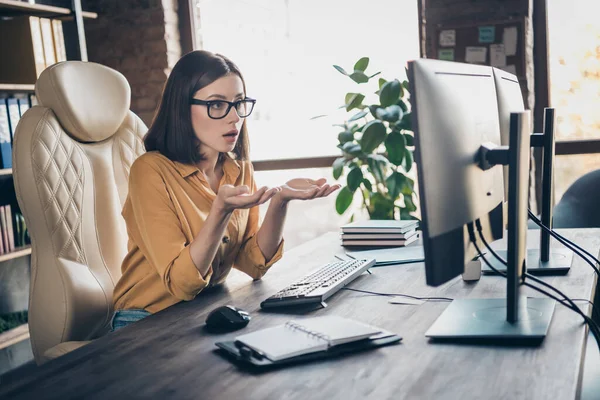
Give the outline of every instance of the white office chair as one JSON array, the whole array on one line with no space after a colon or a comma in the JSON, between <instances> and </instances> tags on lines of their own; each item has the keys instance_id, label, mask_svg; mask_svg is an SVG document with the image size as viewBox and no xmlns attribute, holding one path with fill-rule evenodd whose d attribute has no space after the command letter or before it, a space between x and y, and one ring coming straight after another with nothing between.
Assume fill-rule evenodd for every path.
<instances>
[{"instance_id":1,"label":"white office chair","mask_svg":"<svg viewBox=\"0 0 600 400\"><path fill-rule=\"evenodd\" d=\"M32 252L29 309L29 327L33 353L38 364L66 353L108 332L111 314L113 288L121 274L120 266L127 249L127 234L121 210L127 195L129 170L134 160L144 152L142 138L148 128L130 109L130 88L124 76L112 69L95 63L68 61L53 65L43 72L36 83L35 92L40 105L32 107L22 117L14 134L13 163L16 196L31 236Z\"/></svg>"}]
</instances>

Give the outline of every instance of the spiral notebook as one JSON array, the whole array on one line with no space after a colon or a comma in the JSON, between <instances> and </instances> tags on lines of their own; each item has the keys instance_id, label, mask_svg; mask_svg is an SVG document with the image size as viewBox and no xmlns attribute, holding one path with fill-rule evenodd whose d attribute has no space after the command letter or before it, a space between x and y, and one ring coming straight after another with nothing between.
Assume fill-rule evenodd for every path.
<instances>
[{"instance_id":1,"label":"spiral notebook","mask_svg":"<svg viewBox=\"0 0 600 400\"><path fill-rule=\"evenodd\" d=\"M239 347L247 347L274 362L306 354L324 351L332 347L369 338L382 333L381 329L356 321L336 316L324 316L288 322L282 325L264 329L236 337L235 344Z\"/></svg>"}]
</instances>

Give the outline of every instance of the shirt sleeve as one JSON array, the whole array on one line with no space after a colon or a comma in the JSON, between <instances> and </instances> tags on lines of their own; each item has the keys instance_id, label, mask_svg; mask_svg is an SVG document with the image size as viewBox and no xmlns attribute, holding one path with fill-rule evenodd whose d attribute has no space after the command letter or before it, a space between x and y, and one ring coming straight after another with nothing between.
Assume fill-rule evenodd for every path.
<instances>
[{"instance_id":1,"label":"shirt sleeve","mask_svg":"<svg viewBox=\"0 0 600 400\"><path fill-rule=\"evenodd\" d=\"M185 235L169 194L167 186L159 171L152 165L141 160L132 165L129 180L129 199L133 215L133 219L126 220L128 224L133 223L140 237L138 245L143 254L160 276L165 287L170 294L181 300L191 300L206 287L212 275L212 267L208 270L207 276L203 278L193 262L190 252L190 244Z\"/></svg>"},{"instance_id":2,"label":"shirt sleeve","mask_svg":"<svg viewBox=\"0 0 600 400\"><path fill-rule=\"evenodd\" d=\"M247 274L254 279L257 280L264 276L270 267L279 260L281 259L283 254L284 240L282 239L273 257L269 260L266 259L258 245L256 234L259 229L259 206L250 208L246 230L244 236L243 243L234 264L235 268ZM253 194L257 189L256 184L252 173L251 184Z\"/></svg>"}]
</instances>

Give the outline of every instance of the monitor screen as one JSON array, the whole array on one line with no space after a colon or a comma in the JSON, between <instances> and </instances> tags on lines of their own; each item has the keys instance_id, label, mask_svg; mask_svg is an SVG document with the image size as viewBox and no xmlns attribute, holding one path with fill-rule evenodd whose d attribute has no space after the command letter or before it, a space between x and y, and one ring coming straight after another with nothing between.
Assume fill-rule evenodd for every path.
<instances>
[{"instance_id":1,"label":"monitor screen","mask_svg":"<svg viewBox=\"0 0 600 400\"><path fill-rule=\"evenodd\" d=\"M475 250L469 241L466 225L480 218L486 236L490 242L503 236L503 211L504 189L502 167L496 166L484 171L479 166L479 154L481 145L485 143L501 144L500 128L494 74L491 67L425 59L409 62L409 77L415 139L415 149L421 210L427 284L437 286L463 273L465 264L475 256Z\"/></svg>"}]
</instances>

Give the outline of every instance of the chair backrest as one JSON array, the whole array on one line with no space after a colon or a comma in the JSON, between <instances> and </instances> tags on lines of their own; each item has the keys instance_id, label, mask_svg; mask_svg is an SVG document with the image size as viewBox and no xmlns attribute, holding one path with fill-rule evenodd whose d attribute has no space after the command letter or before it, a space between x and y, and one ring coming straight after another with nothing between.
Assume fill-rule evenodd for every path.
<instances>
[{"instance_id":1,"label":"chair backrest","mask_svg":"<svg viewBox=\"0 0 600 400\"><path fill-rule=\"evenodd\" d=\"M121 274L120 266L127 250L127 234L121 211L127 195L129 170L134 160L144 152L143 137L148 128L130 109L130 88L124 76L116 71L99 64L75 61L54 64L43 72L36 83L35 92L40 105L30 108L22 117L15 132L13 147L13 172L17 199L29 231L32 243L32 253L29 310L29 325L32 347L36 360L40 360L46 350L62 342L92 339L106 333L111 318L113 289Z\"/></svg>"},{"instance_id":2,"label":"chair backrest","mask_svg":"<svg viewBox=\"0 0 600 400\"><path fill-rule=\"evenodd\" d=\"M596 228L600 227L600 207L598 207L598 202L600 198L600 170L595 170L584 175L575 181L567 190L554 208L553 213L553 228Z\"/></svg>"}]
</instances>

